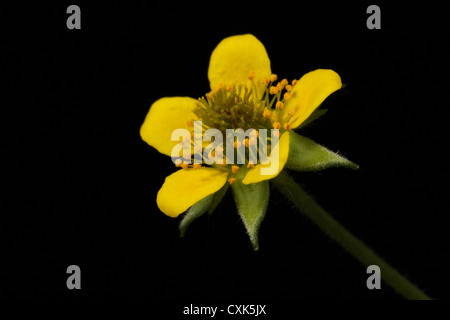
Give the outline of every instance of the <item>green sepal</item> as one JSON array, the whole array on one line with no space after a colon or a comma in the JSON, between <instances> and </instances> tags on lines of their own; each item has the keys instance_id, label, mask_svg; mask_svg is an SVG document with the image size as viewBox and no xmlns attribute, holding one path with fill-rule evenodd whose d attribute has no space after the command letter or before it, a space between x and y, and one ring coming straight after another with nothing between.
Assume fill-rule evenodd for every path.
<instances>
[{"instance_id":1,"label":"green sepal","mask_svg":"<svg viewBox=\"0 0 450 320\"><path fill-rule=\"evenodd\" d=\"M180 231L180 237L183 237L187 229L192 222L207 212L210 214L214 211L218 204L220 203L228 188L229 183L225 183L223 187L216 192L204 198L192 206L187 212L184 216L180 223L179 227Z\"/></svg>"},{"instance_id":2,"label":"green sepal","mask_svg":"<svg viewBox=\"0 0 450 320\"><path fill-rule=\"evenodd\" d=\"M326 114L328 110L326 109L316 109L306 120L301 123L299 127L295 128L297 131L297 129L301 129L307 126L314 121L320 117Z\"/></svg>"},{"instance_id":3,"label":"green sepal","mask_svg":"<svg viewBox=\"0 0 450 320\"><path fill-rule=\"evenodd\" d=\"M225 183L223 187L217 191L214 195L209 208L208 210L208 214L212 214L226 193L227 189L228 189L229 183Z\"/></svg>"},{"instance_id":4,"label":"green sepal","mask_svg":"<svg viewBox=\"0 0 450 320\"><path fill-rule=\"evenodd\" d=\"M259 250L258 235L259 228L267 210L269 198L269 181L264 181L257 183L245 185L239 180L231 185L238 210L238 212L243 222L251 241L254 250Z\"/></svg>"},{"instance_id":5,"label":"green sepal","mask_svg":"<svg viewBox=\"0 0 450 320\"><path fill-rule=\"evenodd\" d=\"M298 171L317 171L332 167L345 167L353 169L359 169L358 165L320 145L309 139L290 131L290 137L289 156L285 166L290 169Z\"/></svg>"},{"instance_id":6,"label":"green sepal","mask_svg":"<svg viewBox=\"0 0 450 320\"><path fill-rule=\"evenodd\" d=\"M184 235L187 229L192 222L201 216L208 211L210 207L213 200L214 194L211 194L199 201L190 208L186 213L180 223L179 227L180 233L180 237L184 237Z\"/></svg>"}]
</instances>

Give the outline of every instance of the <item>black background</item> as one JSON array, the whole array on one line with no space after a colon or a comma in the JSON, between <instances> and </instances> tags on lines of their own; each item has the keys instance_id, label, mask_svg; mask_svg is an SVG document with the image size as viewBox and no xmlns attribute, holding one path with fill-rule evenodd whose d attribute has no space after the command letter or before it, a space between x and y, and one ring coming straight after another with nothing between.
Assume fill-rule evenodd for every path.
<instances>
[{"instance_id":1,"label":"black background","mask_svg":"<svg viewBox=\"0 0 450 320\"><path fill-rule=\"evenodd\" d=\"M2 181L8 191L2 195L2 213L8 284L3 286L8 297L59 300L127 298L149 302L164 301L178 310L191 303L287 302L309 298L349 299L402 299L383 283L381 291L366 289L367 271L271 188L270 207L260 229L260 251L254 253L229 193L211 217L204 216L192 225L183 240L178 237L178 219L169 218L158 210L155 199L164 178L175 170L170 160L142 141L138 131L152 102L163 96L203 96L209 89L207 74L210 53L223 37L251 32L264 43L271 60L272 71L282 78L294 79L316 68L330 68L339 73L346 87L329 97L324 104L328 114L300 133L360 164L361 170L335 169L312 173L293 173L296 179L339 221L433 298L448 299L449 274L446 267L449 241L447 219L448 178L446 101L449 81L445 74L444 45L448 42L445 21L437 16L441 8L408 4L398 8L381 4L382 30L368 30L366 9L371 3L352 5L309 5L289 3L253 3L245 7L233 2L201 5L166 3L111 2L102 6L80 1L82 30L66 29L66 7L72 3L60 2L56 5L41 4L4 9L9 17L4 41L6 79L4 112ZM81 267L81 290L66 289L66 268L73 264Z\"/></svg>"}]
</instances>

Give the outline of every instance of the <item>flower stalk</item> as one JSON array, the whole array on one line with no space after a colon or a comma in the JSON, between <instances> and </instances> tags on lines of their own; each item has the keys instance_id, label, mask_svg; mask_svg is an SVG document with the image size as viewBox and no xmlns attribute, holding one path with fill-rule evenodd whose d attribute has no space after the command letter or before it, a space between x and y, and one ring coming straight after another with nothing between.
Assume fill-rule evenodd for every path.
<instances>
[{"instance_id":1,"label":"flower stalk","mask_svg":"<svg viewBox=\"0 0 450 320\"><path fill-rule=\"evenodd\" d=\"M275 185L296 207L319 227L331 238L335 241L365 266L376 265L380 268L382 279L399 294L405 298L411 300L430 300L432 299L402 275L351 233L327 212L309 195L283 170L277 177L272 180Z\"/></svg>"}]
</instances>

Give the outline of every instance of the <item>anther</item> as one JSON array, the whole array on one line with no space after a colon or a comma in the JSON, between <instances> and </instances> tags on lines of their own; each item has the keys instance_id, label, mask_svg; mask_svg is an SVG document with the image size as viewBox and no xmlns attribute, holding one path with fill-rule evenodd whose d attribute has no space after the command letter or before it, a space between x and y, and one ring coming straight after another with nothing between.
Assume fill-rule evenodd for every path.
<instances>
[{"instance_id":1,"label":"anther","mask_svg":"<svg viewBox=\"0 0 450 320\"><path fill-rule=\"evenodd\" d=\"M278 101L276 104L276 109L282 109L284 105L281 101Z\"/></svg>"},{"instance_id":2,"label":"anther","mask_svg":"<svg viewBox=\"0 0 450 320\"><path fill-rule=\"evenodd\" d=\"M288 115L292 117L293 116L294 116L296 112L295 109L291 109L288 111Z\"/></svg>"},{"instance_id":3,"label":"anther","mask_svg":"<svg viewBox=\"0 0 450 320\"><path fill-rule=\"evenodd\" d=\"M285 89L289 92L292 91L293 87L292 85L286 85Z\"/></svg>"},{"instance_id":4,"label":"anther","mask_svg":"<svg viewBox=\"0 0 450 320\"><path fill-rule=\"evenodd\" d=\"M289 123L285 123L284 126L285 130L289 131L291 128L291 124Z\"/></svg>"},{"instance_id":5,"label":"anther","mask_svg":"<svg viewBox=\"0 0 450 320\"><path fill-rule=\"evenodd\" d=\"M263 116L265 118L270 118L272 115L272 111L266 109L265 111L264 109Z\"/></svg>"},{"instance_id":6,"label":"anther","mask_svg":"<svg viewBox=\"0 0 450 320\"><path fill-rule=\"evenodd\" d=\"M283 97L285 97L283 98L287 101L291 98L291 94L288 92L286 92Z\"/></svg>"},{"instance_id":7,"label":"anther","mask_svg":"<svg viewBox=\"0 0 450 320\"><path fill-rule=\"evenodd\" d=\"M275 95L278 91L277 87L271 86L269 92L271 95Z\"/></svg>"},{"instance_id":8,"label":"anther","mask_svg":"<svg viewBox=\"0 0 450 320\"><path fill-rule=\"evenodd\" d=\"M189 166L190 165L186 162L184 162L180 165L182 169L187 169Z\"/></svg>"},{"instance_id":9,"label":"anther","mask_svg":"<svg viewBox=\"0 0 450 320\"><path fill-rule=\"evenodd\" d=\"M194 163L193 166L194 169L200 169L198 168L202 167L202 165L197 163Z\"/></svg>"},{"instance_id":10,"label":"anther","mask_svg":"<svg viewBox=\"0 0 450 320\"><path fill-rule=\"evenodd\" d=\"M247 166L247 168L253 168L254 166L253 162L254 161L250 160Z\"/></svg>"},{"instance_id":11,"label":"anther","mask_svg":"<svg viewBox=\"0 0 450 320\"><path fill-rule=\"evenodd\" d=\"M273 124L273 128L276 129L280 129L281 125L280 122L276 121L278 122L274 122Z\"/></svg>"},{"instance_id":12,"label":"anther","mask_svg":"<svg viewBox=\"0 0 450 320\"><path fill-rule=\"evenodd\" d=\"M297 84L298 80L294 79L292 82L292 86L295 86Z\"/></svg>"},{"instance_id":13,"label":"anther","mask_svg":"<svg viewBox=\"0 0 450 320\"><path fill-rule=\"evenodd\" d=\"M233 165L231 169L233 174L236 174L238 172L239 168L239 166Z\"/></svg>"},{"instance_id":14,"label":"anther","mask_svg":"<svg viewBox=\"0 0 450 320\"><path fill-rule=\"evenodd\" d=\"M273 82L277 80L278 78L279 77L275 74L272 74L270 78L270 81Z\"/></svg>"},{"instance_id":15,"label":"anther","mask_svg":"<svg viewBox=\"0 0 450 320\"><path fill-rule=\"evenodd\" d=\"M228 85L226 89L228 91L226 92L230 92L233 88L233 85Z\"/></svg>"},{"instance_id":16,"label":"anther","mask_svg":"<svg viewBox=\"0 0 450 320\"><path fill-rule=\"evenodd\" d=\"M236 178L232 178L228 179L228 181L230 185L234 183L235 181L236 183Z\"/></svg>"},{"instance_id":17,"label":"anther","mask_svg":"<svg viewBox=\"0 0 450 320\"><path fill-rule=\"evenodd\" d=\"M253 80L254 79L256 75L254 71L250 71L248 74L248 78L249 80Z\"/></svg>"},{"instance_id":18,"label":"anther","mask_svg":"<svg viewBox=\"0 0 450 320\"><path fill-rule=\"evenodd\" d=\"M181 163L182 165L182 160L180 159L176 159L175 161L175 165L176 167L180 167Z\"/></svg>"},{"instance_id":19,"label":"anther","mask_svg":"<svg viewBox=\"0 0 450 320\"><path fill-rule=\"evenodd\" d=\"M264 78L262 80L262 84L266 86L270 83L269 80L270 79Z\"/></svg>"}]
</instances>

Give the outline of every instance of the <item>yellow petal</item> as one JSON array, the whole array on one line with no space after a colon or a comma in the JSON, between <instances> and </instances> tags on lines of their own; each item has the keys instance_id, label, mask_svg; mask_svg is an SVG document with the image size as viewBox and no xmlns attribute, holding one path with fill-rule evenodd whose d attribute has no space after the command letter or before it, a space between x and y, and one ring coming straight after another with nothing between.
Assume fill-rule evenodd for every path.
<instances>
[{"instance_id":1,"label":"yellow petal","mask_svg":"<svg viewBox=\"0 0 450 320\"><path fill-rule=\"evenodd\" d=\"M157 195L157 204L160 210L170 217L176 217L187 210L190 207L207 196L219 190L227 182L228 173L214 168L203 167L196 169L182 169L177 171L166 178L164 183L159 191Z\"/></svg>"},{"instance_id":2,"label":"yellow petal","mask_svg":"<svg viewBox=\"0 0 450 320\"><path fill-rule=\"evenodd\" d=\"M298 82L291 93L291 97L284 109L283 121L290 124L292 128L296 128L311 115L311 114L329 95L342 87L342 84L340 76L332 70L326 69L318 69L304 75ZM288 113L293 113L292 118Z\"/></svg>"},{"instance_id":3,"label":"yellow petal","mask_svg":"<svg viewBox=\"0 0 450 320\"><path fill-rule=\"evenodd\" d=\"M246 84L249 88L253 88L251 82L248 78L249 72L252 71L256 74L254 80L257 87L259 97L262 97L263 91L265 86L261 83L263 78L270 78L271 74L270 61L264 46L256 37L250 34L246 34L229 37L222 40L213 51L211 56L208 73L211 89L213 89L223 84L226 86L231 85Z\"/></svg>"},{"instance_id":4,"label":"yellow petal","mask_svg":"<svg viewBox=\"0 0 450 320\"><path fill-rule=\"evenodd\" d=\"M255 183L274 178L279 174L284 167L287 161L289 153L289 132L285 132L280 138L278 143L272 151L272 152L279 152L278 166L278 170L274 174L264 175L261 174L261 168L268 168L272 165L272 161L267 164L258 164L247 173L245 177L242 181L244 184L248 184Z\"/></svg>"},{"instance_id":5,"label":"yellow petal","mask_svg":"<svg viewBox=\"0 0 450 320\"><path fill-rule=\"evenodd\" d=\"M165 97L167 98L162 98L153 103L140 130L140 134L143 140L163 154L171 156L172 148L180 142L176 141L171 141L172 132L176 129L188 129L187 123L188 121L197 119L196 115L192 112L196 104L196 100L189 97Z\"/></svg>"}]
</instances>

